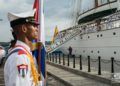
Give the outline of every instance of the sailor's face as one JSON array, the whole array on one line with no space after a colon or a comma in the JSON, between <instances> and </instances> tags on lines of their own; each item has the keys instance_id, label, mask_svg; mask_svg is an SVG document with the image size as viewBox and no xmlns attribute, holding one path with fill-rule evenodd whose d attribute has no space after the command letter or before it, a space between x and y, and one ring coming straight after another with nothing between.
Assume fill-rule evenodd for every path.
<instances>
[{"instance_id":1,"label":"sailor's face","mask_svg":"<svg viewBox=\"0 0 120 86\"><path fill-rule=\"evenodd\" d=\"M27 37L30 38L28 39L32 41L34 39L38 39L38 26L33 24L27 24Z\"/></svg>"}]
</instances>

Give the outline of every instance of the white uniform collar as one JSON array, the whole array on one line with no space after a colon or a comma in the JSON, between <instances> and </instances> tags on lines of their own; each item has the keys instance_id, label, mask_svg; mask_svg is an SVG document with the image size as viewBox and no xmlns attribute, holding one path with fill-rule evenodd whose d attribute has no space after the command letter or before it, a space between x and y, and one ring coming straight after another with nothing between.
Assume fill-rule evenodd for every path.
<instances>
[{"instance_id":1,"label":"white uniform collar","mask_svg":"<svg viewBox=\"0 0 120 86\"><path fill-rule=\"evenodd\" d=\"M30 52L31 51L29 46L23 42L19 40L17 40L16 45L21 45L22 46Z\"/></svg>"}]
</instances>

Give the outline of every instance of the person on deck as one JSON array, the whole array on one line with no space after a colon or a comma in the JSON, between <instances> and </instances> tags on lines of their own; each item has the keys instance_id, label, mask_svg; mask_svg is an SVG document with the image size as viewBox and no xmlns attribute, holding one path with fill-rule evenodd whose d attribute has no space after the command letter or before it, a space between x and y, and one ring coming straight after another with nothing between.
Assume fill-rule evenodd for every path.
<instances>
[{"instance_id":1,"label":"person on deck","mask_svg":"<svg viewBox=\"0 0 120 86\"><path fill-rule=\"evenodd\" d=\"M34 10L31 11L22 13L14 14L16 13L8 13L8 18L10 22L11 28L12 26L13 31L17 38L16 42L13 48L9 51L8 58L5 63L4 70L4 72L5 86L40 86L39 79L40 79L40 75L39 75L35 65L33 57L31 52L32 46L32 40L37 39L38 39L38 28L39 23L35 21L34 16L34 15L36 11Z\"/></svg>"},{"instance_id":2,"label":"person on deck","mask_svg":"<svg viewBox=\"0 0 120 86\"><path fill-rule=\"evenodd\" d=\"M69 46L68 51L69 51L69 55L72 55L72 48L73 47Z\"/></svg>"}]
</instances>

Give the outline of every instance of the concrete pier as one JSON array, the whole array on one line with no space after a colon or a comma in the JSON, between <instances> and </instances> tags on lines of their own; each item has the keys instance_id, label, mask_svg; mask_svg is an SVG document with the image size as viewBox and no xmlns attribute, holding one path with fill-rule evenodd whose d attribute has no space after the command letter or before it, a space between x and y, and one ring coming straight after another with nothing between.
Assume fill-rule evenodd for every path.
<instances>
[{"instance_id":1,"label":"concrete pier","mask_svg":"<svg viewBox=\"0 0 120 86\"><path fill-rule=\"evenodd\" d=\"M96 71L88 72L86 71L87 69L87 67L85 71L85 69L84 67L84 70L79 70L78 68L80 67L76 65L76 68L72 68L71 65L72 67L71 63L69 67L67 66L65 66L58 64L50 62L47 62L46 66L47 68L47 86L120 86L120 85L119 81L115 81L111 79L110 74L106 75L107 76L102 75L98 75L97 76ZM4 81L3 65L2 67L1 65L0 70L0 86L5 86Z\"/></svg>"},{"instance_id":2,"label":"concrete pier","mask_svg":"<svg viewBox=\"0 0 120 86\"><path fill-rule=\"evenodd\" d=\"M76 69L69 66L70 67L66 66L65 66L58 64L50 62L47 62L47 68L48 74L52 75L54 77L60 81L61 82L65 84L67 85L65 86L120 86L120 83L111 79L111 74L106 73L106 76L104 71L104 75L98 75L97 76L96 71L90 72L85 71L85 69L81 71L82 70L78 70L76 67ZM75 66L78 67L80 66ZM87 71L87 68L86 69Z\"/></svg>"}]
</instances>

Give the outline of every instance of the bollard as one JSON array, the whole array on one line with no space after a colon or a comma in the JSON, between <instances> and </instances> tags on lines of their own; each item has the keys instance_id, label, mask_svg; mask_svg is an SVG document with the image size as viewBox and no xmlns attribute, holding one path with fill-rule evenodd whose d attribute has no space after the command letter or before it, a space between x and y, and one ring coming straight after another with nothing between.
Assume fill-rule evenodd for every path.
<instances>
[{"instance_id":1,"label":"bollard","mask_svg":"<svg viewBox=\"0 0 120 86\"><path fill-rule=\"evenodd\" d=\"M101 75L101 58L102 57L98 56L98 75Z\"/></svg>"},{"instance_id":2,"label":"bollard","mask_svg":"<svg viewBox=\"0 0 120 86\"><path fill-rule=\"evenodd\" d=\"M53 53L51 53L51 60L53 63Z\"/></svg>"},{"instance_id":3,"label":"bollard","mask_svg":"<svg viewBox=\"0 0 120 86\"><path fill-rule=\"evenodd\" d=\"M52 56L53 56L51 52L51 63L53 60Z\"/></svg>"},{"instance_id":4,"label":"bollard","mask_svg":"<svg viewBox=\"0 0 120 86\"><path fill-rule=\"evenodd\" d=\"M82 55L80 55L80 70L82 70Z\"/></svg>"},{"instance_id":5,"label":"bollard","mask_svg":"<svg viewBox=\"0 0 120 86\"><path fill-rule=\"evenodd\" d=\"M60 52L59 55L59 64L61 64Z\"/></svg>"},{"instance_id":6,"label":"bollard","mask_svg":"<svg viewBox=\"0 0 120 86\"><path fill-rule=\"evenodd\" d=\"M52 53L52 59L54 63L54 53Z\"/></svg>"},{"instance_id":7,"label":"bollard","mask_svg":"<svg viewBox=\"0 0 120 86\"><path fill-rule=\"evenodd\" d=\"M55 53L53 53L53 62L55 62Z\"/></svg>"},{"instance_id":8,"label":"bollard","mask_svg":"<svg viewBox=\"0 0 120 86\"><path fill-rule=\"evenodd\" d=\"M56 64L57 62L57 53L55 53L55 54Z\"/></svg>"},{"instance_id":9,"label":"bollard","mask_svg":"<svg viewBox=\"0 0 120 86\"><path fill-rule=\"evenodd\" d=\"M73 55L73 68L75 68L75 55Z\"/></svg>"},{"instance_id":10,"label":"bollard","mask_svg":"<svg viewBox=\"0 0 120 86\"><path fill-rule=\"evenodd\" d=\"M68 53L68 67L69 65L69 59L70 55Z\"/></svg>"},{"instance_id":11,"label":"bollard","mask_svg":"<svg viewBox=\"0 0 120 86\"><path fill-rule=\"evenodd\" d=\"M90 56L88 56L88 72L91 72L90 65Z\"/></svg>"},{"instance_id":12,"label":"bollard","mask_svg":"<svg viewBox=\"0 0 120 86\"><path fill-rule=\"evenodd\" d=\"M65 55L63 53L63 65L65 65L65 57L64 59Z\"/></svg>"},{"instance_id":13,"label":"bollard","mask_svg":"<svg viewBox=\"0 0 120 86\"><path fill-rule=\"evenodd\" d=\"M47 54L48 62L50 60L49 55L50 54Z\"/></svg>"},{"instance_id":14,"label":"bollard","mask_svg":"<svg viewBox=\"0 0 120 86\"><path fill-rule=\"evenodd\" d=\"M49 60L48 57L48 53L46 54L47 60Z\"/></svg>"},{"instance_id":15,"label":"bollard","mask_svg":"<svg viewBox=\"0 0 120 86\"><path fill-rule=\"evenodd\" d=\"M112 56L111 61L111 73L114 73L114 58Z\"/></svg>"},{"instance_id":16,"label":"bollard","mask_svg":"<svg viewBox=\"0 0 120 86\"><path fill-rule=\"evenodd\" d=\"M50 62L51 60L51 54L52 56L51 52L49 56L50 56Z\"/></svg>"}]
</instances>

